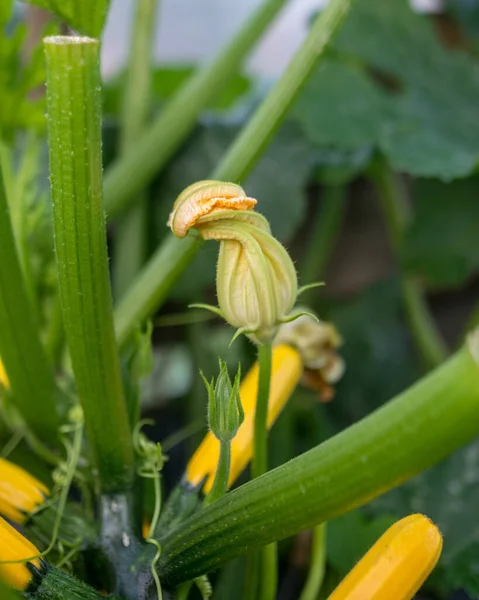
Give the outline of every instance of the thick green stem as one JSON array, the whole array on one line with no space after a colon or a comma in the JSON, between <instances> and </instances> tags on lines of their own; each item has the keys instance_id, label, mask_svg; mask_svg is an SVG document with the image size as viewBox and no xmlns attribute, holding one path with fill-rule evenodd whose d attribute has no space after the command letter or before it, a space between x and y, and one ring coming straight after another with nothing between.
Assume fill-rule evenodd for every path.
<instances>
[{"instance_id":1,"label":"thick green stem","mask_svg":"<svg viewBox=\"0 0 479 600\"><path fill-rule=\"evenodd\" d=\"M6 198L1 167L0 169L0 347L0 355L4 364L15 400L15 404L30 429L43 440L51 441L57 440L60 418L57 408L58 393L48 358L40 340L39 328L29 299L16 249Z\"/></svg>"},{"instance_id":2,"label":"thick green stem","mask_svg":"<svg viewBox=\"0 0 479 600\"><path fill-rule=\"evenodd\" d=\"M322 523L313 529L313 536L310 563L310 570L299 600L317 600L324 579L326 563L326 523Z\"/></svg>"},{"instance_id":3,"label":"thick green stem","mask_svg":"<svg viewBox=\"0 0 479 600\"><path fill-rule=\"evenodd\" d=\"M241 63L284 5L287 0L266 0L221 53L216 60L193 76L171 99L145 134L123 155L107 171L105 179L105 205L109 215L113 215L125 208L137 192L144 188L156 173L166 164L190 133L204 107L213 99L236 73Z\"/></svg>"},{"instance_id":4,"label":"thick green stem","mask_svg":"<svg viewBox=\"0 0 479 600\"><path fill-rule=\"evenodd\" d=\"M88 436L98 470L102 491L115 492L131 485L133 477L133 449L121 379L119 361L114 335L102 195L101 130L101 105L99 63L99 41L88 38L58 36L45 39L45 49L47 61L47 91L51 181L56 257L65 331L80 399L83 406Z\"/></svg>"},{"instance_id":5,"label":"thick green stem","mask_svg":"<svg viewBox=\"0 0 479 600\"><path fill-rule=\"evenodd\" d=\"M349 11L352 0L333 0L315 21L305 41L293 58L287 69L237 138L210 177L218 180L240 181L244 179L256 162L272 136L283 120L289 108L323 53L325 48ZM123 346L139 322L151 315L161 305L176 280L192 260L199 246L198 240L192 236L179 241L170 233L138 276L130 289L119 304L115 316L115 322L119 344Z\"/></svg>"},{"instance_id":6,"label":"thick green stem","mask_svg":"<svg viewBox=\"0 0 479 600\"><path fill-rule=\"evenodd\" d=\"M425 295L420 283L403 273L402 280L402 290L404 306L413 338L424 363L428 368L432 368L444 361L448 353L445 343L427 306ZM402 183L387 164L383 163L372 170L372 180L375 185L381 204L393 249L398 253L402 239L404 230L409 218L409 209L406 192Z\"/></svg>"},{"instance_id":7,"label":"thick green stem","mask_svg":"<svg viewBox=\"0 0 479 600\"><path fill-rule=\"evenodd\" d=\"M230 469L231 455L231 441L220 441L220 452L218 464L214 482L211 490L204 502L204 506L211 504L226 494L228 483Z\"/></svg>"},{"instance_id":8,"label":"thick green stem","mask_svg":"<svg viewBox=\"0 0 479 600\"><path fill-rule=\"evenodd\" d=\"M158 4L158 0L139 0L136 4L136 15L132 33L132 39L129 65L125 85L121 118L120 156L127 154L145 129L150 106L150 95L152 64L152 50ZM145 261L146 253L147 199L144 191L138 190L134 204L119 221L115 238L113 265L113 280L115 297L120 298L128 288Z\"/></svg>"},{"instance_id":9,"label":"thick green stem","mask_svg":"<svg viewBox=\"0 0 479 600\"><path fill-rule=\"evenodd\" d=\"M322 202L314 221L305 256L301 265L300 276L301 284L305 285L315 282L320 281L323 276L341 229L345 212L347 187L343 185L330 185L322 187ZM318 288L314 288L305 292L301 297L301 301L308 305L315 296Z\"/></svg>"},{"instance_id":10,"label":"thick green stem","mask_svg":"<svg viewBox=\"0 0 479 600\"><path fill-rule=\"evenodd\" d=\"M231 492L225 497L190 518L162 539L163 554L159 562L159 575L166 584L175 584L212 570L253 548L284 538L328 520L364 504L440 461L479 434L479 331L470 337L469 343L429 375L364 419L306 453Z\"/></svg>"}]
</instances>

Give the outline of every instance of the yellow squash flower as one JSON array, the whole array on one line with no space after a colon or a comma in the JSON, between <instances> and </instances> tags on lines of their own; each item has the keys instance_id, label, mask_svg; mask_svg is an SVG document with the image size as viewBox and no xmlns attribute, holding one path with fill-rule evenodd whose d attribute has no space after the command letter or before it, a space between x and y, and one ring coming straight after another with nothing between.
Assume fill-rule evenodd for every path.
<instances>
[{"instance_id":1,"label":"yellow squash flower","mask_svg":"<svg viewBox=\"0 0 479 600\"><path fill-rule=\"evenodd\" d=\"M426 517L420 514L413 514L397 522L388 529L364 556L329 597L328 600L411 600L432 571L438 560L442 549L442 537L437 527Z\"/></svg>"},{"instance_id":2,"label":"yellow squash flower","mask_svg":"<svg viewBox=\"0 0 479 600\"><path fill-rule=\"evenodd\" d=\"M221 316L240 332L247 334L252 341L260 344L272 341L281 323L294 319L296 315L289 315L298 295L297 277L293 262L284 247L272 235L268 221L253 210L257 200L247 196L241 187L233 183L207 180L195 183L182 192L175 202L168 223L175 236L184 237L192 227L206 240L220 241L216 283L219 308L208 307Z\"/></svg>"},{"instance_id":3,"label":"yellow squash flower","mask_svg":"<svg viewBox=\"0 0 479 600\"><path fill-rule=\"evenodd\" d=\"M9 387L9 381L5 368L1 359L0 357L0 387L2 387L6 389Z\"/></svg>"},{"instance_id":4,"label":"yellow squash flower","mask_svg":"<svg viewBox=\"0 0 479 600\"><path fill-rule=\"evenodd\" d=\"M38 549L3 519L0 517L0 576L7 584L13 588L21 591L26 589L32 579L32 574L29 569L29 563L39 569L41 562L37 559L33 559L30 563L26 562L22 562L6 564L2 561L20 561L38 555L39 553Z\"/></svg>"},{"instance_id":5,"label":"yellow squash flower","mask_svg":"<svg viewBox=\"0 0 479 600\"><path fill-rule=\"evenodd\" d=\"M9 519L19 524L23 524L29 515L40 505L44 503L46 498L49 494L49 490L40 482L20 467L4 459L0 459L0 513Z\"/></svg>"},{"instance_id":6,"label":"yellow squash flower","mask_svg":"<svg viewBox=\"0 0 479 600\"><path fill-rule=\"evenodd\" d=\"M272 426L300 380L303 370L301 357L297 350L287 345L273 346L272 371L267 423L268 429ZM245 416L243 423L231 443L231 462L229 480L230 487L251 460L254 434L254 421L259 373L259 365L255 363L242 382L240 388L240 396ZM203 489L205 494L209 493L213 484L219 457L220 443L210 431L205 437L188 464L186 475L188 482L197 487L207 477Z\"/></svg>"}]
</instances>

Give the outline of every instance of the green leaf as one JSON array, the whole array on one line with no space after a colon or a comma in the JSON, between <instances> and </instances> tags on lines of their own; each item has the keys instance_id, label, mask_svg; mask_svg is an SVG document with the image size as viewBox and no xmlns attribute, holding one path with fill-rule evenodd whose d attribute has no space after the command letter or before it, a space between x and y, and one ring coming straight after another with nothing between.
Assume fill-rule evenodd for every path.
<instances>
[{"instance_id":1,"label":"green leaf","mask_svg":"<svg viewBox=\"0 0 479 600\"><path fill-rule=\"evenodd\" d=\"M436 177L447 180L468 175L475 168L479 158L479 123L475 117L479 85L479 72L474 61L464 53L447 51L440 43L426 17L413 13L406 2L387 2L383 0L364 0L356 3L336 41L330 61L318 69L305 89L294 114L314 143L342 148L357 148L364 144L373 144L388 157L394 168L418 176Z\"/></svg>"},{"instance_id":2,"label":"green leaf","mask_svg":"<svg viewBox=\"0 0 479 600\"><path fill-rule=\"evenodd\" d=\"M402 249L403 264L408 271L425 279L429 284L437 286L458 286L464 284L479 268L479 256L477 244L479 239L479 176L465 180L461 180L448 184L432 180L417 180L412 183L412 195L415 200L415 216L406 232Z\"/></svg>"},{"instance_id":3,"label":"green leaf","mask_svg":"<svg viewBox=\"0 0 479 600\"><path fill-rule=\"evenodd\" d=\"M411 343L401 318L402 307L400 285L397 280L385 280L371 286L354 300L341 303L335 302L328 314L328 319L334 322L345 342L341 352L346 364L346 373L337 386L337 395L328 408L328 416L333 419L336 428L341 428L355 422L383 404L392 396L413 383L420 374L417 358L411 347Z\"/></svg>"},{"instance_id":4,"label":"green leaf","mask_svg":"<svg viewBox=\"0 0 479 600\"><path fill-rule=\"evenodd\" d=\"M374 83L368 79L360 68L327 59L319 67L310 79L294 108L294 114L312 141L319 146L337 146L343 149L355 150L376 143L380 135L381 124L386 115L387 99Z\"/></svg>"},{"instance_id":5,"label":"green leaf","mask_svg":"<svg viewBox=\"0 0 479 600\"><path fill-rule=\"evenodd\" d=\"M284 242L290 239L305 217L306 203L305 187L312 167L310 145L294 125L286 124L278 133L263 157L243 185L248 195L258 199L257 210L268 218L274 235ZM205 179L224 154L237 133L239 128L227 125L217 124L209 126L201 126L161 179L158 195L162 200L158 204L157 217L158 229L166 231L165 224L174 199L182 190L194 181ZM181 277L173 292L173 297L178 299L191 298L198 300L201 289L214 284L218 247L214 244L205 244L197 258Z\"/></svg>"},{"instance_id":6,"label":"green leaf","mask_svg":"<svg viewBox=\"0 0 479 600\"><path fill-rule=\"evenodd\" d=\"M94 37L98 37L101 35L109 8L110 0L24 0L24 1L54 13L58 18L80 33Z\"/></svg>"}]
</instances>

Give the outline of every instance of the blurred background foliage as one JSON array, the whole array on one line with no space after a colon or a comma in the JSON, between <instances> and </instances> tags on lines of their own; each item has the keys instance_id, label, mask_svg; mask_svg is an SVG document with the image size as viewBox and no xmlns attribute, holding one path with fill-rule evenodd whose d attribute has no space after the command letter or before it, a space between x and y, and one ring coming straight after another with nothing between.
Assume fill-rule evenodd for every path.
<instances>
[{"instance_id":1,"label":"blurred background foliage","mask_svg":"<svg viewBox=\"0 0 479 600\"><path fill-rule=\"evenodd\" d=\"M273 231L291 251L304 283L322 278L327 285L309 294L307 303L324 319L334 321L344 339L343 354L348 368L331 404L322 404L314 392L298 389L270 437L272 467L278 465L368 414L415 381L425 370L406 321L400 283L406 276L426 287L428 304L451 351L462 341L468 324L479 321L479 45L479 0L447 0L437 15L418 15L403 0L358 0L339 36L310 79L261 161L243 184L249 195L259 199L258 208L270 221ZM223 323L186 308L190 302L213 302L217 246L206 244L174 289L172 296L154 320L152 372L143 383L144 414L158 419L150 434L165 442L170 458L165 468L166 485L171 486L179 479L188 457L205 430L206 393L196 374L200 368L208 375L215 372L218 354L234 366L241 360L244 371L254 358L254 349L241 339L228 348L231 332ZM422 593L432 598L479 598L479 442L475 442L434 468L369 505L329 524L326 594L392 520L412 512L424 512L438 524L446 540L440 565ZM271 85L238 72L203 114L193 133L148 189L149 217L145 234L150 255L167 234L166 221L173 200L184 187L207 176ZM44 318L55 309L38 299L48 297L54 281L44 145L26 137L10 165L22 174L12 214L20 255L26 244L34 249L35 263L28 266L30 289ZM3 135L10 135L12 126L43 129L43 97L27 94L44 81L43 63L34 51L28 67L20 69L17 63L27 26L19 22L14 34L3 38L0 47L1 77L8 78L0 84L0 125ZM372 174L378 162L397 172L410 214L399 243L391 243ZM308 534L282 544L283 578L280 598L295 598L308 565ZM124 72L104 83L104 162L106 170L116 154ZM195 65L156 66L153 78L151 115L156 114L194 69ZM220 573L215 598L236 598L244 563L237 561ZM21 443L14 451L19 461L32 462ZM21 201L33 206L27 219L21 217ZM116 229L113 221L108 234L113 249ZM49 22L48 31L59 26Z\"/></svg>"}]
</instances>

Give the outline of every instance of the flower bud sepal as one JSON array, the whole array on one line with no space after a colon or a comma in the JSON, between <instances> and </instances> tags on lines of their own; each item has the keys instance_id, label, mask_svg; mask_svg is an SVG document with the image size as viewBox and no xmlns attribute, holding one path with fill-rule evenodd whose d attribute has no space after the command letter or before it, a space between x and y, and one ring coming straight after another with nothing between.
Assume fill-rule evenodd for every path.
<instances>
[{"instance_id":1,"label":"flower bud sepal","mask_svg":"<svg viewBox=\"0 0 479 600\"><path fill-rule=\"evenodd\" d=\"M244 411L242 406L239 392L241 373L239 368L233 383L231 382L225 362L219 360L220 373L216 381L212 377L211 382L207 381L204 375L200 372L208 391L208 418L210 429L220 443L220 453L214 482L210 494L205 498L204 505L210 504L226 493L228 485L231 457L231 443L244 419Z\"/></svg>"},{"instance_id":2,"label":"flower bud sepal","mask_svg":"<svg viewBox=\"0 0 479 600\"><path fill-rule=\"evenodd\" d=\"M219 361L220 373L215 383L214 376L210 382L208 382L201 371L200 374L207 388L208 394L208 420L210 429L219 441L230 442L235 436L244 419L244 411L242 406L239 392L241 376L241 372L239 367L233 383L232 383L228 372L226 363L220 359Z\"/></svg>"}]
</instances>

